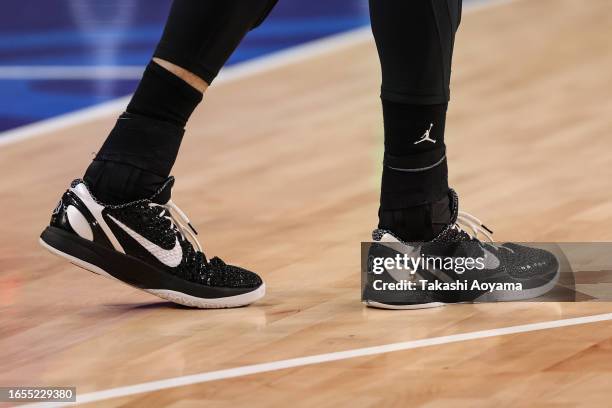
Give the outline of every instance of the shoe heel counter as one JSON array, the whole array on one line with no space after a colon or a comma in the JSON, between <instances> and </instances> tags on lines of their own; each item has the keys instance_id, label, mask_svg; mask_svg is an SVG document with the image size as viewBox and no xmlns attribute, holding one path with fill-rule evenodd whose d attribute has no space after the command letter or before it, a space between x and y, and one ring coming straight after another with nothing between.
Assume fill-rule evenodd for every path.
<instances>
[{"instance_id":1,"label":"shoe heel counter","mask_svg":"<svg viewBox=\"0 0 612 408\"><path fill-rule=\"evenodd\" d=\"M59 201L57 205L52 212L50 222L50 226L54 227L59 228L68 232L76 234L74 230L70 225L68 218L67 210L68 206L68 190L62 196Z\"/></svg>"},{"instance_id":2,"label":"shoe heel counter","mask_svg":"<svg viewBox=\"0 0 612 408\"><path fill-rule=\"evenodd\" d=\"M51 218L50 225L79 236L93 242L94 235L91 225L87 218L88 210L79 198L72 192L68 189L63 195L53 212Z\"/></svg>"}]
</instances>

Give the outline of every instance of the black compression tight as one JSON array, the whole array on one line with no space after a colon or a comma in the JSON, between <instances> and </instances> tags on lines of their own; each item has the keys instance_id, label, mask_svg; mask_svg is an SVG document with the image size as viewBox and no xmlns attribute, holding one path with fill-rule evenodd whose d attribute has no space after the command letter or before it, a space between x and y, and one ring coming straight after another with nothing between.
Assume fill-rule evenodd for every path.
<instances>
[{"instance_id":1,"label":"black compression tight","mask_svg":"<svg viewBox=\"0 0 612 408\"><path fill-rule=\"evenodd\" d=\"M446 102L449 94L450 69L454 35L459 23L461 0L370 0L370 10L373 30L380 56L383 76L382 85L382 96L387 99L409 103L430 104ZM211 82L247 32L261 23L279 0L174 0L163 35L155 52L155 57L167 60L196 74L209 83Z\"/></svg>"},{"instance_id":2,"label":"black compression tight","mask_svg":"<svg viewBox=\"0 0 612 408\"><path fill-rule=\"evenodd\" d=\"M210 84L248 31L260 24L276 4L278 0L174 0L171 9L162 37L153 56L171 62L197 75Z\"/></svg>"},{"instance_id":3,"label":"black compression tight","mask_svg":"<svg viewBox=\"0 0 612 408\"><path fill-rule=\"evenodd\" d=\"M449 98L449 89L452 55L455 33L460 22L461 14L461 0L413 0L407 1L385 0L370 0L370 11L372 28L379 54L382 71L382 99L413 104L435 104L446 103Z\"/></svg>"}]
</instances>

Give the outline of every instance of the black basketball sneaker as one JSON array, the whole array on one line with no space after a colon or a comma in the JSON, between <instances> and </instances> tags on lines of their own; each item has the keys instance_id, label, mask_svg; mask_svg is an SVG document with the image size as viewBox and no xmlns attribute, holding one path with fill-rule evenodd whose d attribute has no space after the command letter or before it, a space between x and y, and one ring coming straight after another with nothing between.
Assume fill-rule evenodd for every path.
<instances>
[{"instance_id":1,"label":"black basketball sneaker","mask_svg":"<svg viewBox=\"0 0 612 408\"><path fill-rule=\"evenodd\" d=\"M458 195L450 189L451 223L432 241L416 243L404 242L389 231L377 229L373 233L373 241L368 250L368 260L363 281L362 301L369 306L390 309L414 309L441 306L447 304L527 300L543 295L555 286L559 277L559 262L553 254L545 250L512 243L494 244L491 236L492 232L476 218L458 210ZM479 236L486 238L488 242L480 241ZM392 259L385 264L384 259Z\"/></svg>"},{"instance_id":2,"label":"black basketball sneaker","mask_svg":"<svg viewBox=\"0 0 612 408\"><path fill-rule=\"evenodd\" d=\"M170 177L160 189L151 198L118 205L106 205L97 201L82 180L75 180L64 194L52 214L50 224L41 234L40 243L52 253L64 258L74 264L97 274L116 279L172 302L191 307L206 308L227 308L247 305L263 297L265 293L265 285L259 276L252 272L225 263L217 257L207 260L195 236L196 232L186 216L170 199L174 178Z\"/></svg>"}]
</instances>

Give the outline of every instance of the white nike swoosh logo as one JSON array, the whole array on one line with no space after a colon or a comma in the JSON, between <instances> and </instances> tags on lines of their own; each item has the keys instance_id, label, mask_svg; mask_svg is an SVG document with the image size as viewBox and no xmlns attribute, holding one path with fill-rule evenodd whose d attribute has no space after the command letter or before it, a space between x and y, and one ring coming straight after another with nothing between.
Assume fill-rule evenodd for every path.
<instances>
[{"instance_id":1,"label":"white nike swoosh logo","mask_svg":"<svg viewBox=\"0 0 612 408\"><path fill-rule=\"evenodd\" d=\"M500 261L498 257L485 247L482 248L484 254L483 256L484 270L493 270L497 269L500 265ZM445 272L443 271L439 271L435 270L428 270L439 278L441 277L436 274L438 272Z\"/></svg>"},{"instance_id":2,"label":"white nike swoosh logo","mask_svg":"<svg viewBox=\"0 0 612 408\"><path fill-rule=\"evenodd\" d=\"M175 244L173 248L169 250L166 250L153 243L131 229L130 228L113 217L109 215L108 217L127 233L131 237L141 245L157 259L161 263L169 267L176 267L181 263L183 256L182 248L177 237L175 237Z\"/></svg>"},{"instance_id":3,"label":"white nike swoosh logo","mask_svg":"<svg viewBox=\"0 0 612 408\"><path fill-rule=\"evenodd\" d=\"M389 268L385 267L385 269L390 276L397 282L404 280L413 281L417 279L423 279L419 274L419 272L412 274L407 270L398 270L393 267ZM497 269L500 265L500 261L498 257L485 247L483 247L484 257L483 255L485 269L490 270ZM401 245L402 250L398 250L396 247L388 246L391 249L401 254L406 254L410 257L419 257L421 248L420 246L412 247L395 240L390 243ZM453 282L454 278L448 276L446 271L434 269L427 269L427 271L439 279L446 282Z\"/></svg>"},{"instance_id":4,"label":"white nike swoosh logo","mask_svg":"<svg viewBox=\"0 0 612 408\"><path fill-rule=\"evenodd\" d=\"M407 281L413 281L417 279L421 279L419 273L412 273L412 269L397 269L394 264L391 268L384 267L385 269L390 276L396 281L399 282L404 280ZM403 256L404 254L408 256L408 258L417 258L420 256L421 246L410 246L398 241L397 242L393 242L393 246L384 245ZM398 249L397 245L398 246L402 249Z\"/></svg>"},{"instance_id":5,"label":"white nike swoosh logo","mask_svg":"<svg viewBox=\"0 0 612 408\"><path fill-rule=\"evenodd\" d=\"M498 257L486 248L483 248L485 264L485 269L497 269L500 265L500 261Z\"/></svg>"}]
</instances>

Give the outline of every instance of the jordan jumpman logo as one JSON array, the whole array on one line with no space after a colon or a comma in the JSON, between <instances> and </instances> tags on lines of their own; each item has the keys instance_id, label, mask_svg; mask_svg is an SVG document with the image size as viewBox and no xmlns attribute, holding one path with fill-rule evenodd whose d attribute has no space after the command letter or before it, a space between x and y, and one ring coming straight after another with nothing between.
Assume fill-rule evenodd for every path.
<instances>
[{"instance_id":1,"label":"jordan jumpman logo","mask_svg":"<svg viewBox=\"0 0 612 408\"><path fill-rule=\"evenodd\" d=\"M429 129L425 131L424 135L418 140L415 142L414 143L415 145L425 141L428 141L432 143L436 143L436 140L430 138L430 133L433 127L433 123L431 123Z\"/></svg>"}]
</instances>

